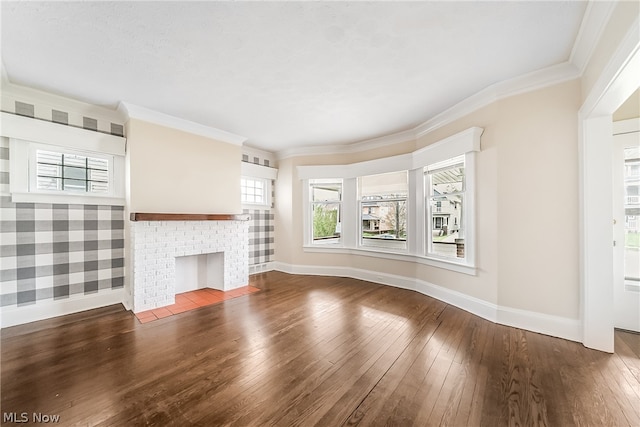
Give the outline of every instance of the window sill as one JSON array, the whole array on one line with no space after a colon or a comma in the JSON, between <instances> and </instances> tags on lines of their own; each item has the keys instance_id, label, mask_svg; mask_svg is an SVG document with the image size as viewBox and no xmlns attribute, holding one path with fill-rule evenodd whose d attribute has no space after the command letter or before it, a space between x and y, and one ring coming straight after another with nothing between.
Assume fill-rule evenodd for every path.
<instances>
[{"instance_id":1,"label":"window sill","mask_svg":"<svg viewBox=\"0 0 640 427\"><path fill-rule=\"evenodd\" d=\"M72 194L38 193L26 193L15 192L11 193L12 203L40 203L63 204L99 205L120 206L125 206L125 198L81 195Z\"/></svg>"},{"instance_id":2,"label":"window sill","mask_svg":"<svg viewBox=\"0 0 640 427\"><path fill-rule=\"evenodd\" d=\"M303 252L316 253L348 254L395 260L409 262L413 262L474 276L478 273L476 266L458 262L425 256L405 253L393 252L369 249L361 248L350 248L343 246L334 245L320 246L303 246Z\"/></svg>"}]
</instances>

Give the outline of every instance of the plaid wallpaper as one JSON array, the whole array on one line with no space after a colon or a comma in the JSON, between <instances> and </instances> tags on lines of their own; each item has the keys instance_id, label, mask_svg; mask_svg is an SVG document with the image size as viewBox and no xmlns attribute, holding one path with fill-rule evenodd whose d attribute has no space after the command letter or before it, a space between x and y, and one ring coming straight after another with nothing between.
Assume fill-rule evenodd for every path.
<instances>
[{"instance_id":1,"label":"plaid wallpaper","mask_svg":"<svg viewBox=\"0 0 640 427\"><path fill-rule=\"evenodd\" d=\"M269 209L261 210L250 210L246 209L242 212L251 216L249 227L249 265L254 265L269 262L273 260L274 251L274 215Z\"/></svg>"},{"instance_id":2,"label":"plaid wallpaper","mask_svg":"<svg viewBox=\"0 0 640 427\"><path fill-rule=\"evenodd\" d=\"M119 206L73 205L68 204L12 203L8 194L9 174L9 157L8 140L2 137L0 144L0 306L35 304L39 300L63 299L76 294L91 294L103 289L121 288L124 284L124 208Z\"/></svg>"}]
</instances>

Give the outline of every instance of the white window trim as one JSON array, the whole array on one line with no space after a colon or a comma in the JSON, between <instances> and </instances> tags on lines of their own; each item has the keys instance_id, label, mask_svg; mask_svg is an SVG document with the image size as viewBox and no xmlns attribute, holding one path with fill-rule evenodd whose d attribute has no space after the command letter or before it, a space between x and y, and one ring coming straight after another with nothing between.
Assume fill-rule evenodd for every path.
<instances>
[{"instance_id":1,"label":"white window trim","mask_svg":"<svg viewBox=\"0 0 640 427\"><path fill-rule=\"evenodd\" d=\"M312 215L312 211L311 207L313 203L310 199L310 179L306 179L302 181L303 187L303 200L304 202L302 210L303 218L303 247L307 248L328 249L333 250L343 248L345 248L345 237L341 226L341 234L338 242L332 243L314 243L313 238ZM340 200L341 210L341 224L343 223L343 218L345 218L345 202L344 198L345 190L345 180L342 180L342 199Z\"/></svg>"},{"instance_id":2,"label":"white window trim","mask_svg":"<svg viewBox=\"0 0 640 427\"><path fill-rule=\"evenodd\" d=\"M409 183L410 175L410 171L407 171L407 196L403 198L399 198L375 200L370 200L384 202L401 200L405 201L407 212L406 211L407 218L405 219L407 228L404 248L396 248L381 246L367 246L363 244L362 229L362 213L363 203L369 202L369 200L363 200L361 195L358 191L357 198L358 213L357 234L358 232L357 248L369 252L377 252L397 254L405 254L409 253L409 227L410 225L408 211L410 207L409 204L409 192L410 188ZM375 176L380 174L371 174ZM404 172L402 171L393 171L396 172ZM358 188L360 187L358 182Z\"/></svg>"},{"instance_id":3,"label":"white window trim","mask_svg":"<svg viewBox=\"0 0 640 427\"><path fill-rule=\"evenodd\" d=\"M475 221L476 203L475 196L476 190L475 153L480 151L480 138L484 129L473 127L409 154L344 165L318 165L297 167L298 177L302 180L303 226L303 252L342 253L414 262L466 274L473 275L477 273L476 258L476 230ZM466 181L467 231L465 238L465 261L459 261L453 258L439 257L427 253L425 222L427 218L425 203L424 166L465 154ZM400 252L393 251L383 248L363 248L358 246L360 225L358 211L359 201L356 182L356 177L403 170L409 170L409 194L407 200L407 250ZM340 245L312 245L310 235L309 180L315 178L343 178L343 216L342 237Z\"/></svg>"},{"instance_id":4,"label":"white window trim","mask_svg":"<svg viewBox=\"0 0 640 427\"><path fill-rule=\"evenodd\" d=\"M241 162L241 175L243 178L254 179L261 179L266 180L267 185L266 188L266 203L262 204L242 203L242 209L272 209L272 181L277 179L278 169L261 165L245 162Z\"/></svg>"},{"instance_id":5,"label":"white window trim","mask_svg":"<svg viewBox=\"0 0 640 427\"><path fill-rule=\"evenodd\" d=\"M107 161L108 165L107 167L109 191L105 193L93 193L89 192L79 193L84 196L97 197L110 197L113 193L113 182L114 176L113 172L114 162L114 155L105 155L97 153L89 153L78 150L66 149L61 150L47 145L33 143L29 145L29 192L34 193L50 194L54 195L65 194L79 194L61 190L46 190L37 188L37 151L45 151L69 155L76 155L89 158L93 158Z\"/></svg>"},{"instance_id":6,"label":"white window trim","mask_svg":"<svg viewBox=\"0 0 640 427\"><path fill-rule=\"evenodd\" d=\"M116 205L123 206L125 202L125 151L126 139L121 137L13 114L2 112L0 116L2 125L1 136L9 138L10 142L10 191L13 202ZM108 197L89 193L71 194L67 192L53 192L31 191L29 173L34 168L30 163L31 147L38 145L47 151L66 152L72 151L89 157L113 156L113 183L110 183L111 193Z\"/></svg>"},{"instance_id":7,"label":"white window trim","mask_svg":"<svg viewBox=\"0 0 640 427\"><path fill-rule=\"evenodd\" d=\"M263 202L252 202L242 201L242 209L271 209L272 205L272 199L271 195L272 189L272 181L266 178L242 175L241 178L256 181L261 181L264 185L264 195Z\"/></svg>"},{"instance_id":8,"label":"white window trim","mask_svg":"<svg viewBox=\"0 0 640 427\"><path fill-rule=\"evenodd\" d=\"M45 144L13 138L10 138L10 190L12 202L19 203L53 203L108 205L125 206L124 157L115 155ZM54 191L38 189L36 183L37 160L36 156L37 150L42 150L69 154L73 154L104 159L109 162L109 193L75 193L63 191Z\"/></svg>"},{"instance_id":9,"label":"white window trim","mask_svg":"<svg viewBox=\"0 0 640 427\"><path fill-rule=\"evenodd\" d=\"M424 252L426 258L454 264L470 266L475 266L475 171L475 152L471 151L464 154L465 168L465 181L463 219L465 226L465 258L462 260L438 255L429 251L429 240L432 239L432 228L430 223L431 213L431 207L426 201L431 198L429 191L429 185L426 181L424 171L423 174L423 180L424 192L423 199L425 204L423 209L425 214L425 233ZM432 164L438 162L430 162ZM426 224L430 224L427 228Z\"/></svg>"}]
</instances>

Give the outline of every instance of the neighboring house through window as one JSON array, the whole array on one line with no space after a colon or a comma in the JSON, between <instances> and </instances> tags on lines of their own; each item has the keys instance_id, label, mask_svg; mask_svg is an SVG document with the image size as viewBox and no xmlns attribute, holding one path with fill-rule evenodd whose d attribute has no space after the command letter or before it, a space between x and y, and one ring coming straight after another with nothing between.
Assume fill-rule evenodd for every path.
<instances>
[{"instance_id":1,"label":"neighboring house through window","mask_svg":"<svg viewBox=\"0 0 640 427\"><path fill-rule=\"evenodd\" d=\"M407 207L408 183L408 176L407 171L402 171L375 175L363 176L358 179L359 185L359 193L361 233L360 246L384 247L391 249L406 249L407 221L406 213Z\"/></svg>"},{"instance_id":2,"label":"neighboring house through window","mask_svg":"<svg viewBox=\"0 0 640 427\"><path fill-rule=\"evenodd\" d=\"M427 230L427 254L449 258L464 258L465 233L464 222L465 192L465 161L464 156L458 156L453 158L440 162L425 167L425 182L427 190L427 224L431 224L431 228Z\"/></svg>"}]
</instances>

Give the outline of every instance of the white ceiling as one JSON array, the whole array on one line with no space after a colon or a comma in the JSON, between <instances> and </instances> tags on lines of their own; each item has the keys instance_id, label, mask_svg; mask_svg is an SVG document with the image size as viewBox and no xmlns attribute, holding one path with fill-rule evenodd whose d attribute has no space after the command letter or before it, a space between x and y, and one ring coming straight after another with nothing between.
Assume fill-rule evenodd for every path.
<instances>
[{"instance_id":1,"label":"white ceiling","mask_svg":"<svg viewBox=\"0 0 640 427\"><path fill-rule=\"evenodd\" d=\"M464 99L497 82L568 61L586 8L586 2L537 1L495 2L213 2L2 2L2 61L11 82L114 108L123 101L247 137L247 145L273 151L299 146L351 143L412 128Z\"/></svg>"}]
</instances>

